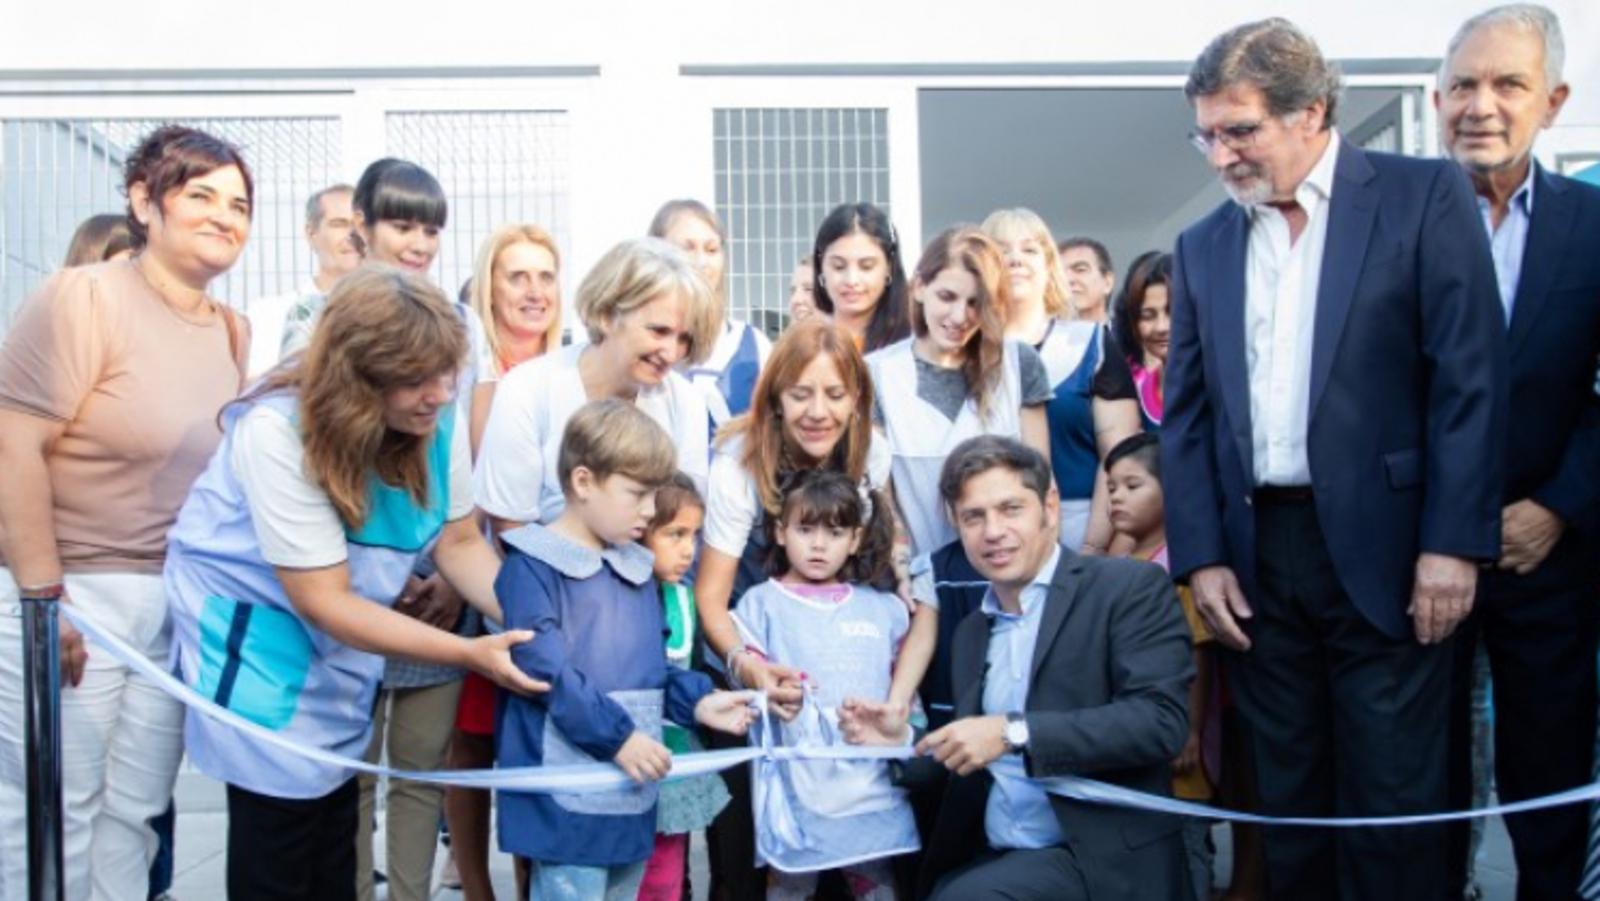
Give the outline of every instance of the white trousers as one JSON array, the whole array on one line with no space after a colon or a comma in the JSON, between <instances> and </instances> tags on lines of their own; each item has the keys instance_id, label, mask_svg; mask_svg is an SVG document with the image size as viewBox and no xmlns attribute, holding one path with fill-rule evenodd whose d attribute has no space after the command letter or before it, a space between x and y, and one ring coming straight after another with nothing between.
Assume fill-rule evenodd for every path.
<instances>
[{"instance_id":1,"label":"white trousers","mask_svg":"<svg viewBox=\"0 0 1600 901\"><path fill-rule=\"evenodd\" d=\"M169 802L182 754L183 706L91 643L83 679L77 687L62 686L63 833L65 897L70 901L145 901L148 895L148 875L157 842L148 820L164 812ZM0 568L0 898L26 897L27 860L22 627L18 588L8 569ZM165 668L168 664L171 631L162 579L158 574L100 573L65 576L65 585L71 603Z\"/></svg>"}]
</instances>

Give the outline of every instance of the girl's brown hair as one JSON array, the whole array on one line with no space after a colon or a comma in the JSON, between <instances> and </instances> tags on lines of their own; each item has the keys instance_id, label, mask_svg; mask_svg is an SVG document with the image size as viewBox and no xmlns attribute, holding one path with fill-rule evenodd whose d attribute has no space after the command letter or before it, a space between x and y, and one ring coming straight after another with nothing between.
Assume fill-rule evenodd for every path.
<instances>
[{"instance_id":1,"label":"girl's brown hair","mask_svg":"<svg viewBox=\"0 0 1600 901\"><path fill-rule=\"evenodd\" d=\"M425 279L391 267L369 264L340 280L331 292L306 351L294 362L277 369L245 399L284 389L298 391L300 423L307 476L325 491L342 521L352 529L361 527L368 513L368 479L375 473L387 485L404 488L419 505L428 503L428 451L431 438L391 430L386 422L385 392L459 369L469 348L462 320L440 289ZM439 415L454 415L448 408Z\"/></svg>"},{"instance_id":2,"label":"girl's brown hair","mask_svg":"<svg viewBox=\"0 0 1600 901\"><path fill-rule=\"evenodd\" d=\"M957 226L941 233L927 246L914 272L913 299L913 328L915 336L924 337L929 333L925 312L915 295L928 289L944 270L958 268L970 273L977 282L976 301L978 330L962 349L963 362L960 368L966 382L968 394L975 398L980 417L988 418L995 390L1000 384L1005 337L1004 332L1011 305L1009 286L1001 253L995 241L974 227Z\"/></svg>"},{"instance_id":3,"label":"girl's brown hair","mask_svg":"<svg viewBox=\"0 0 1600 901\"><path fill-rule=\"evenodd\" d=\"M874 400L873 384L863 358L851 335L842 327L817 317L795 323L780 337L759 376L748 412L727 424L718 437L719 444L737 436L745 440L740 461L756 482L758 500L769 515L776 516L781 506L783 478L800 469L825 468L841 471L857 484L864 479L872 432L870 418ZM844 435L827 460L808 460L788 441L781 415L781 394L799 378L808 365L820 357L831 359L855 404Z\"/></svg>"},{"instance_id":4,"label":"girl's brown hair","mask_svg":"<svg viewBox=\"0 0 1600 901\"><path fill-rule=\"evenodd\" d=\"M683 509L692 508L704 511L706 503L691 477L681 471L674 473L671 479L657 490L655 496L655 512L645 529L647 536L671 523Z\"/></svg>"}]
</instances>

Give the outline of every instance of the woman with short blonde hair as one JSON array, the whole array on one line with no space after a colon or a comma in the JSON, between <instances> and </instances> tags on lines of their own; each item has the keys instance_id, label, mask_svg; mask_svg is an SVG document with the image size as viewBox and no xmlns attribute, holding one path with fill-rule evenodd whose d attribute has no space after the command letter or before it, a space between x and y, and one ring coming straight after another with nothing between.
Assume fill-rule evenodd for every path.
<instances>
[{"instance_id":1,"label":"woman with short blonde hair","mask_svg":"<svg viewBox=\"0 0 1600 901\"><path fill-rule=\"evenodd\" d=\"M680 468L704 486L709 460L708 420L704 398L676 368L680 363L697 364L709 352L716 335L715 299L709 286L678 249L658 238L624 240L604 255L580 284L574 306L590 340L565 347L511 370L499 384L480 447L475 476L477 503L501 526L552 521L566 505L556 473L558 447L566 421L587 401L610 397L631 401L666 429L679 449Z\"/></svg>"},{"instance_id":2,"label":"woman with short blonde hair","mask_svg":"<svg viewBox=\"0 0 1600 901\"><path fill-rule=\"evenodd\" d=\"M1008 273L1012 302L1007 321L1007 336L1032 345L1044 362L1054 395L1046 407L1050 446L1049 458L1061 498L1061 543L1086 553L1105 553L1114 535L1106 507L1105 474L1099 460L1123 439L1142 430L1134 385L1125 361L1103 325L1076 319L1076 311L1069 299L1055 241L1043 219L1030 209L1017 208L994 211L981 227L1001 248Z\"/></svg>"}]
</instances>

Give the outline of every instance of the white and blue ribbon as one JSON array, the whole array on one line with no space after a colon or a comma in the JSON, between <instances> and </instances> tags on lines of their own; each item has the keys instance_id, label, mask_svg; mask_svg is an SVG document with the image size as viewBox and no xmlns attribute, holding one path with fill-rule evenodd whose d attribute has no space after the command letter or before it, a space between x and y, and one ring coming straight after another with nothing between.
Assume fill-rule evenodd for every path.
<instances>
[{"instance_id":1,"label":"white and blue ribbon","mask_svg":"<svg viewBox=\"0 0 1600 901\"><path fill-rule=\"evenodd\" d=\"M472 788L533 792L582 792L612 790L632 785L631 779L615 764L601 763L546 767L421 771L397 770L306 745L253 722L207 699L72 605L62 604L58 608L86 638L193 710L288 753L328 765L381 776ZM1158 796L1081 777L1065 776L1035 779L1048 792L1082 802L1111 805L1159 813L1260 824L1347 828L1416 825L1513 814L1600 800L1600 781L1543 797L1478 809L1422 814L1374 817L1277 817L1239 812ZM813 759L855 759L906 760L916 753L905 746L782 747L763 740L761 746L674 755L669 780L692 778L760 760ZM765 698L759 698L765 718Z\"/></svg>"}]
</instances>

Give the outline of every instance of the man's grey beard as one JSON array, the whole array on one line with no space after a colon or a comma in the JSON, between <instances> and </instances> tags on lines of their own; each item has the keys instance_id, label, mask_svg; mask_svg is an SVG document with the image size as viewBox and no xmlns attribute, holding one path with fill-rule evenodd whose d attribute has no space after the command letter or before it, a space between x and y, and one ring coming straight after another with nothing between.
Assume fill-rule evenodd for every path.
<instances>
[{"instance_id":1,"label":"man's grey beard","mask_svg":"<svg viewBox=\"0 0 1600 901\"><path fill-rule=\"evenodd\" d=\"M1241 187L1235 180L1224 177L1220 179L1225 190L1236 203L1245 206L1259 205L1269 202L1273 195L1273 187L1265 168L1259 164L1237 163L1229 167L1229 171L1237 171L1241 174L1249 177L1248 187Z\"/></svg>"}]
</instances>

